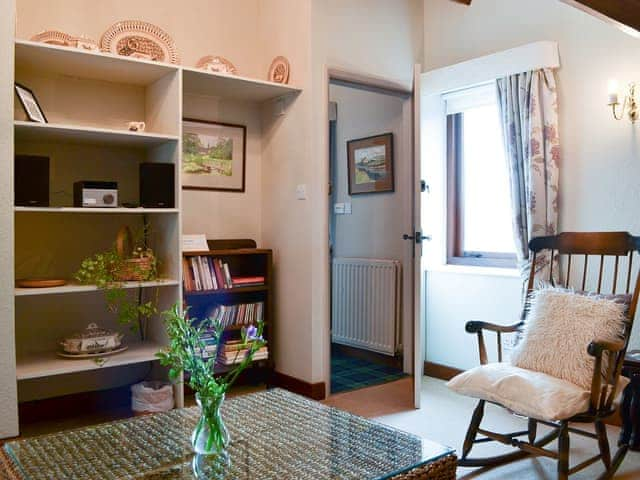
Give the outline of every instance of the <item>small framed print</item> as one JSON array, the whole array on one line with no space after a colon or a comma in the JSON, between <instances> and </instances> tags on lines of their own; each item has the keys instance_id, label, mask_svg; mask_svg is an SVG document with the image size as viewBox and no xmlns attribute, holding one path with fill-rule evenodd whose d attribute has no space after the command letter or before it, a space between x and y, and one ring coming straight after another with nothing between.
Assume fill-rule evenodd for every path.
<instances>
[{"instance_id":1,"label":"small framed print","mask_svg":"<svg viewBox=\"0 0 640 480\"><path fill-rule=\"evenodd\" d=\"M349 180L348 185L349 195L371 193L394 192L393 147L393 133L389 133L375 136L347 141L348 176Z\"/></svg>"},{"instance_id":2,"label":"small framed print","mask_svg":"<svg viewBox=\"0 0 640 480\"><path fill-rule=\"evenodd\" d=\"M183 119L183 137L182 188L194 190L211 190L245 192L246 136L246 126L192 119Z\"/></svg>"},{"instance_id":3,"label":"small framed print","mask_svg":"<svg viewBox=\"0 0 640 480\"><path fill-rule=\"evenodd\" d=\"M41 123L47 123L47 119L40 106L33 92L25 86L15 83L15 89L16 93L30 121Z\"/></svg>"}]
</instances>

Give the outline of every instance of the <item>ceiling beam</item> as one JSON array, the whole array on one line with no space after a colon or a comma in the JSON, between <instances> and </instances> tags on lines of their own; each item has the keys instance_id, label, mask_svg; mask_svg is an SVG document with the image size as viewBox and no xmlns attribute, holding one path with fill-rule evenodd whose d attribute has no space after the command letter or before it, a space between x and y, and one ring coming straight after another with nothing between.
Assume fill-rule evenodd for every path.
<instances>
[{"instance_id":1,"label":"ceiling beam","mask_svg":"<svg viewBox=\"0 0 640 480\"><path fill-rule=\"evenodd\" d=\"M640 0L560 0L565 3L572 5L582 10L609 21L615 24L633 29L640 35Z\"/></svg>"}]
</instances>

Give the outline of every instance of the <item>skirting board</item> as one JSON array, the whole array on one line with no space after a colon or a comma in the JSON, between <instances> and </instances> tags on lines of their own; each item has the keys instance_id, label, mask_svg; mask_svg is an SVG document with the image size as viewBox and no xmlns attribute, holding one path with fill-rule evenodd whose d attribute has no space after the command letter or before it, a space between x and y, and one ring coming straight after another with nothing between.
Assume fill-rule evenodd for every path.
<instances>
[{"instance_id":1,"label":"skirting board","mask_svg":"<svg viewBox=\"0 0 640 480\"><path fill-rule=\"evenodd\" d=\"M311 383L295 378L279 372L275 371L270 380L270 385L283 388L290 391L310 398L314 400L323 400L326 396L326 387L324 382Z\"/></svg>"},{"instance_id":2,"label":"skirting board","mask_svg":"<svg viewBox=\"0 0 640 480\"><path fill-rule=\"evenodd\" d=\"M455 376L463 372L463 370L431 362L425 361L424 366L423 375L436 378L443 380L449 380Z\"/></svg>"}]
</instances>

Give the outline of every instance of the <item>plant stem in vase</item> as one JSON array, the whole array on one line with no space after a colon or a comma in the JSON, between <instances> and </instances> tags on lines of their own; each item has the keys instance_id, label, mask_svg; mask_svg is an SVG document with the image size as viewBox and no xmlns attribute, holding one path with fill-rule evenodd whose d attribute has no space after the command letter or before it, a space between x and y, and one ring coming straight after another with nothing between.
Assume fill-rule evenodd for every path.
<instances>
[{"instance_id":1,"label":"plant stem in vase","mask_svg":"<svg viewBox=\"0 0 640 480\"><path fill-rule=\"evenodd\" d=\"M196 401L201 410L201 415L191 438L193 448L196 453L206 455L222 452L227 448L230 442L230 437L221 415L220 409L225 398L225 393L219 395L208 396L196 394Z\"/></svg>"}]
</instances>

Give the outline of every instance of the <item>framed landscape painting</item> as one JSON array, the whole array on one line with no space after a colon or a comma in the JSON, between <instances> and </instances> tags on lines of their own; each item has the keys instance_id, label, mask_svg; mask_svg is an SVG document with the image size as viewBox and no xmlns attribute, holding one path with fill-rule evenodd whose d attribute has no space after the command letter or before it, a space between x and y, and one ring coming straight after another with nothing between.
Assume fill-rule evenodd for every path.
<instances>
[{"instance_id":1,"label":"framed landscape painting","mask_svg":"<svg viewBox=\"0 0 640 480\"><path fill-rule=\"evenodd\" d=\"M183 119L183 138L182 185L183 189L202 190L215 190L245 192L246 126L191 119Z\"/></svg>"},{"instance_id":2,"label":"framed landscape painting","mask_svg":"<svg viewBox=\"0 0 640 480\"><path fill-rule=\"evenodd\" d=\"M375 136L347 141L347 150L349 186L349 195L369 193L394 192L393 151L393 133L388 133Z\"/></svg>"}]
</instances>

